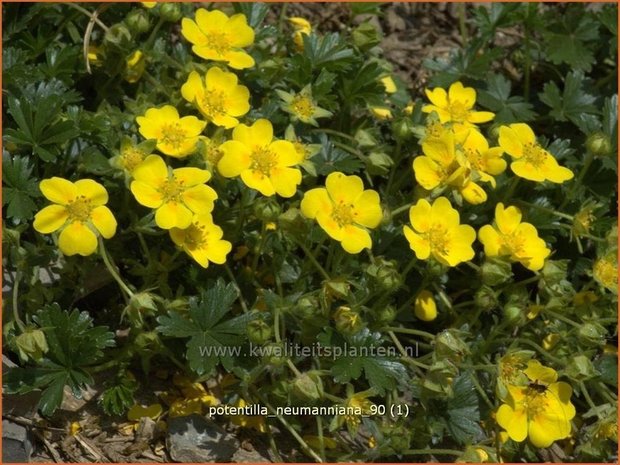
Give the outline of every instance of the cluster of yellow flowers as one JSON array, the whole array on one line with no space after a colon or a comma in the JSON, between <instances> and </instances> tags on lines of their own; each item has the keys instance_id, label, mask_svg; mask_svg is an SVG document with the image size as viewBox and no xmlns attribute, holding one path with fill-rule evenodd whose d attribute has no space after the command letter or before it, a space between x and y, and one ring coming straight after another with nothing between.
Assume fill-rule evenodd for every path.
<instances>
[{"instance_id":1,"label":"cluster of yellow flowers","mask_svg":"<svg viewBox=\"0 0 620 465\"><path fill-rule=\"evenodd\" d=\"M536 447L543 448L548 447L555 441L568 437L571 432L571 421L576 413L574 405L571 403L572 389L569 384L557 381L558 375L556 371L549 367L544 366L536 360L528 360L527 364L519 354L505 356L500 364L504 371L500 374L501 388L499 393L503 403L496 412L496 420L511 439L517 442L523 442L528 436L531 443Z\"/></svg>"}]
</instances>

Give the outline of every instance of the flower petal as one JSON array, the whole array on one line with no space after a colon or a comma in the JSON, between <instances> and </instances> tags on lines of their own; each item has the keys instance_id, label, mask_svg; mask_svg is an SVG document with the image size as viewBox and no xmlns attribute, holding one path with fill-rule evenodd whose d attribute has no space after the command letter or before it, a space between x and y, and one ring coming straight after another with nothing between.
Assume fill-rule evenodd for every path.
<instances>
[{"instance_id":1,"label":"flower petal","mask_svg":"<svg viewBox=\"0 0 620 465\"><path fill-rule=\"evenodd\" d=\"M184 191L181 196L186 206L195 213L198 214L208 213L212 211L214 207L214 202L217 198L217 193L209 186L202 184L190 188Z\"/></svg>"},{"instance_id":2,"label":"flower petal","mask_svg":"<svg viewBox=\"0 0 620 465\"><path fill-rule=\"evenodd\" d=\"M424 199L420 199L415 205L410 208L409 213L409 218L412 226L418 233L422 233L426 232L430 229L431 225L431 206L429 202Z\"/></svg>"},{"instance_id":3,"label":"flower petal","mask_svg":"<svg viewBox=\"0 0 620 465\"><path fill-rule=\"evenodd\" d=\"M538 182L542 182L546 179L544 174L542 173L540 169L536 167L531 163L524 160L519 160L512 162L510 166L512 171L518 176L525 179L532 181Z\"/></svg>"},{"instance_id":4,"label":"flower petal","mask_svg":"<svg viewBox=\"0 0 620 465\"><path fill-rule=\"evenodd\" d=\"M425 89L425 93L430 102L435 106L444 109L448 107L448 94L444 89L440 88L436 88L432 90ZM423 110L424 112L428 112L424 109Z\"/></svg>"},{"instance_id":5,"label":"flower petal","mask_svg":"<svg viewBox=\"0 0 620 465\"><path fill-rule=\"evenodd\" d=\"M365 248L371 249L372 243L369 233L365 229L352 225L348 225L343 228L344 229L342 237L341 244L345 251L351 254L356 254L360 252Z\"/></svg>"},{"instance_id":6,"label":"flower petal","mask_svg":"<svg viewBox=\"0 0 620 465\"><path fill-rule=\"evenodd\" d=\"M276 154L278 159L278 166L287 167L293 166L301 163L303 159L296 150L294 145L290 141L282 140L278 140L269 144L269 150Z\"/></svg>"},{"instance_id":7,"label":"flower petal","mask_svg":"<svg viewBox=\"0 0 620 465\"><path fill-rule=\"evenodd\" d=\"M155 217L155 221L158 226L163 229L170 229L176 227L181 229L185 229L191 224L192 218L192 212L185 206L178 202L166 202L156 210Z\"/></svg>"},{"instance_id":8,"label":"flower petal","mask_svg":"<svg viewBox=\"0 0 620 465\"><path fill-rule=\"evenodd\" d=\"M192 20L188 18L183 18L181 25L181 33L190 43L198 45L207 45L207 38L196 23Z\"/></svg>"},{"instance_id":9,"label":"flower petal","mask_svg":"<svg viewBox=\"0 0 620 465\"><path fill-rule=\"evenodd\" d=\"M58 244L60 249L65 255L70 256L77 254L84 256L90 255L96 251L97 247L97 239L93 231L87 226L80 222L73 222L63 229L60 234Z\"/></svg>"},{"instance_id":10,"label":"flower petal","mask_svg":"<svg viewBox=\"0 0 620 465\"><path fill-rule=\"evenodd\" d=\"M150 186L158 187L168 179L168 169L163 159L157 155L149 155L141 164L136 167L132 173L132 175L135 180L140 181Z\"/></svg>"},{"instance_id":11,"label":"flower petal","mask_svg":"<svg viewBox=\"0 0 620 465\"><path fill-rule=\"evenodd\" d=\"M319 211L316 216L317 221L322 229L334 240L341 241L343 237L344 233L344 229L332 218L331 213L327 213L323 211Z\"/></svg>"},{"instance_id":12,"label":"flower petal","mask_svg":"<svg viewBox=\"0 0 620 465\"><path fill-rule=\"evenodd\" d=\"M78 192L78 196L83 196L87 199L91 201L95 206L98 206L106 204L108 200L108 194L105 188L100 184L93 180L89 179L81 179L74 183L76 187Z\"/></svg>"},{"instance_id":13,"label":"flower petal","mask_svg":"<svg viewBox=\"0 0 620 465\"><path fill-rule=\"evenodd\" d=\"M255 61L252 56L247 53L243 51L231 51L225 54L225 59L230 67L236 69L244 69L252 67L255 65Z\"/></svg>"},{"instance_id":14,"label":"flower petal","mask_svg":"<svg viewBox=\"0 0 620 465\"><path fill-rule=\"evenodd\" d=\"M499 234L497 232L491 225L485 225L480 228L478 233L478 237L481 243L483 244L485 253L488 257L493 257L499 255L501 246Z\"/></svg>"},{"instance_id":15,"label":"flower petal","mask_svg":"<svg viewBox=\"0 0 620 465\"><path fill-rule=\"evenodd\" d=\"M184 99L191 103L195 103L195 100L199 100L204 94L204 87L203 82L199 75L196 71L192 71L188 77L187 81L182 85L181 89L181 93Z\"/></svg>"},{"instance_id":16,"label":"flower petal","mask_svg":"<svg viewBox=\"0 0 620 465\"><path fill-rule=\"evenodd\" d=\"M36 231L43 234L49 234L61 228L65 223L68 217L67 209L61 205L51 205L44 208L35 215L33 226Z\"/></svg>"},{"instance_id":17,"label":"flower petal","mask_svg":"<svg viewBox=\"0 0 620 465\"><path fill-rule=\"evenodd\" d=\"M383 212L381 207L379 194L375 191L370 189L365 191L354 201L353 205L354 221L358 224L370 228L376 228L381 222L383 218Z\"/></svg>"},{"instance_id":18,"label":"flower petal","mask_svg":"<svg viewBox=\"0 0 620 465\"><path fill-rule=\"evenodd\" d=\"M418 156L413 161L413 169L416 181L425 189L432 190L441 184L443 180L443 174L438 164L426 156Z\"/></svg>"},{"instance_id":19,"label":"flower petal","mask_svg":"<svg viewBox=\"0 0 620 465\"><path fill-rule=\"evenodd\" d=\"M501 202L496 205L495 214L495 220L499 230L504 234L509 235L513 233L521 222L522 216L521 211L517 207L511 206L505 208Z\"/></svg>"},{"instance_id":20,"label":"flower petal","mask_svg":"<svg viewBox=\"0 0 620 465\"><path fill-rule=\"evenodd\" d=\"M258 190L262 194L266 196L271 196L275 194L275 189L269 177L258 171L249 169L241 172L241 178L246 185L251 188Z\"/></svg>"},{"instance_id":21,"label":"flower petal","mask_svg":"<svg viewBox=\"0 0 620 465\"><path fill-rule=\"evenodd\" d=\"M250 128L250 130L252 139L251 143L255 146L262 147L267 146L272 143L273 137L273 127L270 121L266 119L258 119Z\"/></svg>"},{"instance_id":22,"label":"flower petal","mask_svg":"<svg viewBox=\"0 0 620 465\"><path fill-rule=\"evenodd\" d=\"M185 187L189 187L198 185L203 184L208 181L211 177L211 173L207 170L197 168L193 167L185 167L181 168L173 169L173 175L174 179L180 183Z\"/></svg>"},{"instance_id":23,"label":"flower petal","mask_svg":"<svg viewBox=\"0 0 620 465\"><path fill-rule=\"evenodd\" d=\"M301 182L302 178L301 172L299 169L284 167L286 168L276 168L272 169L270 175L271 181L276 192L281 196L285 198L289 198L295 195L298 186Z\"/></svg>"},{"instance_id":24,"label":"flower petal","mask_svg":"<svg viewBox=\"0 0 620 465\"><path fill-rule=\"evenodd\" d=\"M45 179L40 182L39 187L43 195L50 201L61 205L65 205L73 201L77 197L78 191L76 186L71 182L65 179L57 177L53 177L49 179Z\"/></svg>"},{"instance_id":25,"label":"flower petal","mask_svg":"<svg viewBox=\"0 0 620 465\"><path fill-rule=\"evenodd\" d=\"M231 37L231 45L235 47L245 47L253 44L255 37L254 31L247 23L246 15L240 14L236 14L231 16L226 25L226 28L232 32Z\"/></svg>"},{"instance_id":26,"label":"flower petal","mask_svg":"<svg viewBox=\"0 0 620 465\"><path fill-rule=\"evenodd\" d=\"M416 233L410 228L407 226L403 227L404 234L409 243L411 250L413 250L417 258L421 260L425 260L429 258L430 254L430 243L424 238L420 235Z\"/></svg>"},{"instance_id":27,"label":"flower petal","mask_svg":"<svg viewBox=\"0 0 620 465\"><path fill-rule=\"evenodd\" d=\"M520 139L518 134L509 126L501 126L499 129L499 138L498 140L501 148L507 153L514 158L521 158L523 155L523 144Z\"/></svg>"},{"instance_id":28,"label":"flower petal","mask_svg":"<svg viewBox=\"0 0 620 465\"><path fill-rule=\"evenodd\" d=\"M506 430L510 438L517 442L523 442L527 436L528 432L527 412L525 408L519 405L517 410L513 410L513 408L506 404L501 405L496 414L496 418L499 425Z\"/></svg>"},{"instance_id":29,"label":"flower petal","mask_svg":"<svg viewBox=\"0 0 620 465\"><path fill-rule=\"evenodd\" d=\"M448 99L451 105L456 102L460 102L466 109L471 109L476 101L476 92L473 88L469 87L464 87L460 81L452 84L449 89L448 94Z\"/></svg>"},{"instance_id":30,"label":"flower petal","mask_svg":"<svg viewBox=\"0 0 620 465\"><path fill-rule=\"evenodd\" d=\"M137 201L142 205L151 208L156 208L160 207L165 197L156 189L150 185L140 181L133 181L130 186L130 189Z\"/></svg>"},{"instance_id":31,"label":"flower petal","mask_svg":"<svg viewBox=\"0 0 620 465\"><path fill-rule=\"evenodd\" d=\"M108 239L114 236L116 232L117 226L117 222L114 216L108 207L104 206L99 206L91 211L91 221L95 227L104 238Z\"/></svg>"},{"instance_id":32,"label":"flower petal","mask_svg":"<svg viewBox=\"0 0 620 465\"><path fill-rule=\"evenodd\" d=\"M334 203L340 203L353 204L357 198L361 195L364 190L362 179L355 175L347 176L340 172L333 172L327 176L325 185L330 196Z\"/></svg>"},{"instance_id":33,"label":"flower petal","mask_svg":"<svg viewBox=\"0 0 620 465\"><path fill-rule=\"evenodd\" d=\"M251 163L251 152L249 147L240 142L234 140L225 142L219 148L223 154L217 166L218 172L223 176L228 178L238 176L244 171L248 169ZM241 126L237 126L235 130Z\"/></svg>"},{"instance_id":34,"label":"flower petal","mask_svg":"<svg viewBox=\"0 0 620 465\"><path fill-rule=\"evenodd\" d=\"M304 216L312 219L316 217L319 212L322 212L327 215L331 214L333 208L332 203L325 188L314 188L305 193L300 206L301 211Z\"/></svg>"}]
</instances>

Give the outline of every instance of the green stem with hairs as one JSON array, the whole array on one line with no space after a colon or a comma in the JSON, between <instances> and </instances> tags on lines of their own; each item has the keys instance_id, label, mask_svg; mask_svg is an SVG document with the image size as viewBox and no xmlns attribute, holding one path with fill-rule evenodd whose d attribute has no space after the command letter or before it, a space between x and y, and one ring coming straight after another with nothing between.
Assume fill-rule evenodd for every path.
<instances>
[{"instance_id":1,"label":"green stem with hairs","mask_svg":"<svg viewBox=\"0 0 620 465\"><path fill-rule=\"evenodd\" d=\"M130 299L134 296L134 293L127 285L122 279L118 273L115 266L110 258L107 253L104 243L103 238L99 236L99 242L100 254L103 260L105 265L112 276L116 281L120 287Z\"/></svg>"}]
</instances>

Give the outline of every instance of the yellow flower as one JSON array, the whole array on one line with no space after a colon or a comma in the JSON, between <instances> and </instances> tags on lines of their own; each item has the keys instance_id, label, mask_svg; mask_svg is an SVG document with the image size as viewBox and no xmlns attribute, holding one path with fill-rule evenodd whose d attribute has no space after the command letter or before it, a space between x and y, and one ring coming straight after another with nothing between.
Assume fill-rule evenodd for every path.
<instances>
[{"instance_id":1,"label":"yellow flower","mask_svg":"<svg viewBox=\"0 0 620 465\"><path fill-rule=\"evenodd\" d=\"M153 139L157 140L157 149L163 153L172 157L178 158L182 158L191 154L194 152L200 134L206 126L206 122L200 120L193 116L188 116L180 118L177 109L170 105L166 105L161 108L151 108L147 110L144 116L140 116L136 118L139 128L140 134L147 139Z\"/></svg>"},{"instance_id":2,"label":"yellow flower","mask_svg":"<svg viewBox=\"0 0 620 465\"><path fill-rule=\"evenodd\" d=\"M607 254L603 257L596 260L593 266L593 276L597 282L614 293L614 294L618 294L618 275L617 256L615 252Z\"/></svg>"},{"instance_id":3,"label":"yellow flower","mask_svg":"<svg viewBox=\"0 0 620 465\"><path fill-rule=\"evenodd\" d=\"M245 115L250 109L249 99L250 95L248 88L238 84L238 80L235 74L224 71L217 67L211 67L205 75L204 81L196 71L192 71L187 80L181 88L181 93L184 99L195 105L206 119L216 125L227 129L232 128L239 124L237 117Z\"/></svg>"},{"instance_id":4,"label":"yellow flower","mask_svg":"<svg viewBox=\"0 0 620 465\"><path fill-rule=\"evenodd\" d=\"M159 404L152 404L147 407L137 404L133 405L127 413L128 420L135 422L139 422L142 417L147 417L155 420L161 416L163 412L162 406Z\"/></svg>"},{"instance_id":5,"label":"yellow flower","mask_svg":"<svg viewBox=\"0 0 620 465\"><path fill-rule=\"evenodd\" d=\"M548 351L552 349L556 346L559 341L560 341L561 337L559 334L555 333L550 333L543 338L542 345L544 349Z\"/></svg>"},{"instance_id":6,"label":"yellow flower","mask_svg":"<svg viewBox=\"0 0 620 465\"><path fill-rule=\"evenodd\" d=\"M44 208L35 215L33 227L37 231L44 234L49 234L61 229L58 241L58 245L61 251L68 256L78 254L84 256L94 253L97 248L97 236L100 235L107 239L113 237L116 231L117 223L112 213L105 205L108 200L108 193L102 185L90 179L79 180L74 183L60 177L55 177L40 181L39 187L44 196L54 204Z\"/></svg>"},{"instance_id":7,"label":"yellow flower","mask_svg":"<svg viewBox=\"0 0 620 465\"><path fill-rule=\"evenodd\" d=\"M528 363L525 373L532 382L526 386L508 386L508 397L498 410L496 416L498 424L505 429L511 439L517 442L522 442L528 437L534 446L540 448L549 447L554 441L566 438L570 435L571 429L570 421L575 415L575 409L570 400L573 391L569 384L562 382L557 382L557 373L548 367L544 367L538 362L533 360Z\"/></svg>"},{"instance_id":8,"label":"yellow flower","mask_svg":"<svg viewBox=\"0 0 620 465\"><path fill-rule=\"evenodd\" d=\"M209 138L201 135L200 140L202 142L202 146L200 148L200 152L204 161L206 162L207 169L211 171L216 170L217 166L223 155L221 148L221 141L219 139Z\"/></svg>"},{"instance_id":9,"label":"yellow flower","mask_svg":"<svg viewBox=\"0 0 620 465\"><path fill-rule=\"evenodd\" d=\"M414 102L409 102L403 110L403 113L406 115L412 115L414 110L415 105Z\"/></svg>"},{"instance_id":10,"label":"yellow flower","mask_svg":"<svg viewBox=\"0 0 620 465\"><path fill-rule=\"evenodd\" d=\"M203 59L226 62L233 69L244 69L254 66L255 62L253 58L241 49L254 43L254 31L247 23L245 15L241 14L235 14L229 18L226 14L218 10L210 11L201 8L196 11L195 20L183 17L181 34L193 45L192 51Z\"/></svg>"},{"instance_id":11,"label":"yellow flower","mask_svg":"<svg viewBox=\"0 0 620 465\"><path fill-rule=\"evenodd\" d=\"M252 428L262 433L267 432L267 427L263 416L235 415L231 417L231 422L236 425L246 428ZM239 398L234 406L242 409L248 405L245 399Z\"/></svg>"},{"instance_id":12,"label":"yellow flower","mask_svg":"<svg viewBox=\"0 0 620 465\"><path fill-rule=\"evenodd\" d=\"M155 1L153 2L140 2L145 8L150 9L154 8L157 4L159 2Z\"/></svg>"},{"instance_id":13,"label":"yellow flower","mask_svg":"<svg viewBox=\"0 0 620 465\"><path fill-rule=\"evenodd\" d=\"M410 221L412 228L407 225L403 227L405 236L418 259L425 260L432 256L441 263L450 266L455 266L462 262L470 260L475 256L472 245L476 235L474 229L468 225L461 225L458 211L453 209L448 199L443 196L434 201L432 205L425 199L419 200L416 205L412 206L409 212Z\"/></svg>"},{"instance_id":14,"label":"yellow flower","mask_svg":"<svg viewBox=\"0 0 620 465\"><path fill-rule=\"evenodd\" d=\"M372 242L367 228L372 229L379 225L383 216L378 193L373 190L365 190L362 180L356 175L346 176L338 171L328 175L324 188L316 188L306 192L301 203L301 213L308 218L316 219L320 226L331 238L340 242L345 251L352 254L358 253L365 248L371 248Z\"/></svg>"},{"instance_id":15,"label":"yellow flower","mask_svg":"<svg viewBox=\"0 0 620 465\"><path fill-rule=\"evenodd\" d=\"M468 127L472 127L476 124L491 121L495 115L490 112L473 110L476 99L476 92L473 88L465 87L460 81L452 84L447 92L441 88L436 88L432 90L425 89L425 92L432 104L423 106L422 111L426 113L430 113L435 112L438 116L441 123L451 123L457 132L458 131Z\"/></svg>"},{"instance_id":16,"label":"yellow flower","mask_svg":"<svg viewBox=\"0 0 620 465\"><path fill-rule=\"evenodd\" d=\"M469 203L478 204L486 201L487 197L486 193L478 184L471 180L471 167L464 154L456 149L457 138L462 139L464 133L455 134L451 129L441 128L436 137L425 138L422 148L425 155L416 157L413 162L413 169L417 181L424 189L431 190L441 186L450 186L456 189Z\"/></svg>"},{"instance_id":17,"label":"yellow flower","mask_svg":"<svg viewBox=\"0 0 620 465\"><path fill-rule=\"evenodd\" d=\"M371 413L371 407L375 404L367 398L374 394L371 390L350 394L343 403L343 406L349 409L353 409L351 414L347 413L337 416L335 420L337 426L341 426L345 422L349 431L355 433L357 430L361 422L361 416ZM360 413L359 415L355 414L356 411Z\"/></svg>"},{"instance_id":18,"label":"yellow flower","mask_svg":"<svg viewBox=\"0 0 620 465\"><path fill-rule=\"evenodd\" d=\"M317 106L313 99L310 86L308 85L302 89L299 93L293 94L280 90L276 90L276 92L284 102L281 106L283 110L292 115L292 120L301 122L315 126L318 126L316 119L333 116L331 112Z\"/></svg>"},{"instance_id":19,"label":"yellow flower","mask_svg":"<svg viewBox=\"0 0 620 465\"><path fill-rule=\"evenodd\" d=\"M417 318L423 321L432 321L436 319L437 315L437 309L435 301L431 292L427 290L423 290L415 297L414 308L414 312Z\"/></svg>"},{"instance_id":20,"label":"yellow flower","mask_svg":"<svg viewBox=\"0 0 620 465\"><path fill-rule=\"evenodd\" d=\"M212 212L217 194L212 188L204 184L210 179L212 174L208 171L192 167L179 168L172 170L168 168L162 158L156 155L151 155L140 165L133 172L134 181L130 184L130 188L136 199L142 205L155 209L155 222L162 229L178 228L183 229L189 227L192 222L193 214L204 214Z\"/></svg>"},{"instance_id":21,"label":"yellow flower","mask_svg":"<svg viewBox=\"0 0 620 465\"><path fill-rule=\"evenodd\" d=\"M503 149L499 147L490 148L488 143L484 136L476 130L473 129L468 132L467 136L462 145L463 152L468 162L483 182L489 182L494 188L496 185L494 176L501 174L506 168L507 164L502 158Z\"/></svg>"},{"instance_id":22,"label":"yellow flower","mask_svg":"<svg viewBox=\"0 0 620 465\"><path fill-rule=\"evenodd\" d=\"M126 58L126 65L124 73L124 77L126 81L130 83L134 83L138 81L144 73L146 62L143 52L140 50L135 50L131 55Z\"/></svg>"},{"instance_id":23,"label":"yellow flower","mask_svg":"<svg viewBox=\"0 0 620 465\"><path fill-rule=\"evenodd\" d=\"M229 178L239 176L247 186L258 191L265 196L277 194L283 197L292 197L301 181L301 173L299 169L293 167L303 161L291 142L282 140L273 140L273 127L267 119L260 119L251 126L240 124L233 131L233 140L225 142L219 147L224 154L218 164L218 171L225 177Z\"/></svg>"},{"instance_id":24,"label":"yellow flower","mask_svg":"<svg viewBox=\"0 0 620 465\"><path fill-rule=\"evenodd\" d=\"M573 302L572 300L574 306L584 306L589 305L598 301L599 299L595 293L591 291L581 291L576 293L573 297Z\"/></svg>"},{"instance_id":25,"label":"yellow flower","mask_svg":"<svg viewBox=\"0 0 620 465\"><path fill-rule=\"evenodd\" d=\"M303 35L310 35L312 32L312 27L309 21L304 18L300 17L291 17L287 19L294 29L293 40L296 46L299 51L303 51L304 48Z\"/></svg>"},{"instance_id":26,"label":"yellow flower","mask_svg":"<svg viewBox=\"0 0 620 465\"><path fill-rule=\"evenodd\" d=\"M490 257L497 256L509 256L512 261L517 261L530 270L535 271L542 269L545 259L552 253L546 246L544 240L539 237L536 228L530 223L521 222L522 216L521 211L513 205L505 209L503 203L498 203L495 210L495 227L488 225L483 226L479 232L479 240L483 243L486 255Z\"/></svg>"},{"instance_id":27,"label":"yellow flower","mask_svg":"<svg viewBox=\"0 0 620 465\"><path fill-rule=\"evenodd\" d=\"M97 65L101 64L102 56L103 58L104 52L103 47L95 45L89 45L87 53L87 60L93 65Z\"/></svg>"},{"instance_id":28,"label":"yellow flower","mask_svg":"<svg viewBox=\"0 0 620 465\"><path fill-rule=\"evenodd\" d=\"M546 180L556 183L562 183L573 178L573 171L559 165L553 155L539 145L536 141L535 135L531 128L526 124L522 123L518 123L500 127L499 132L499 144L503 150L516 160L511 163L511 169L518 176L531 181L542 182Z\"/></svg>"},{"instance_id":29,"label":"yellow flower","mask_svg":"<svg viewBox=\"0 0 620 465\"><path fill-rule=\"evenodd\" d=\"M380 82L381 82L385 89L386 93L394 93L398 90L397 89L396 85L392 77L390 75L380 78Z\"/></svg>"},{"instance_id":30,"label":"yellow flower","mask_svg":"<svg viewBox=\"0 0 620 465\"><path fill-rule=\"evenodd\" d=\"M170 235L174 243L180 247L198 263L204 268L208 267L209 262L220 264L225 263L227 254L231 251L232 247L231 243L222 239L223 233L222 229L218 226L214 224L210 214L206 213L207 214L195 215L190 226L184 229L174 228L170 230Z\"/></svg>"},{"instance_id":31,"label":"yellow flower","mask_svg":"<svg viewBox=\"0 0 620 465\"><path fill-rule=\"evenodd\" d=\"M393 116L390 109L389 108L381 107L370 107L370 110L374 117L378 119L379 120L389 120L393 118Z\"/></svg>"},{"instance_id":32,"label":"yellow flower","mask_svg":"<svg viewBox=\"0 0 620 465\"><path fill-rule=\"evenodd\" d=\"M130 176L134 169L146 159L152 152L157 142L153 140L148 140L136 145L132 139L126 136L122 138L121 143L120 151L117 155L110 159L110 164L118 169L123 170Z\"/></svg>"}]
</instances>

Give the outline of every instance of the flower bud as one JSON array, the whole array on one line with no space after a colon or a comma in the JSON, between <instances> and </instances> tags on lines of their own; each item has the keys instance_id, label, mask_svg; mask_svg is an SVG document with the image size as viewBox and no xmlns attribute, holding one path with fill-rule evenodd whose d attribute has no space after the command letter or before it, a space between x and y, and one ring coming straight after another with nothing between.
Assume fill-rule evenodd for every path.
<instances>
[{"instance_id":1,"label":"flower bud","mask_svg":"<svg viewBox=\"0 0 620 465\"><path fill-rule=\"evenodd\" d=\"M318 300L313 296L303 296L293 305L292 309L292 313L299 318L303 320L315 317L319 313L320 309Z\"/></svg>"},{"instance_id":2,"label":"flower bud","mask_svg":"<svg viewBox=\"0 0 620 465\"><path fill-rule=\"evenodd\" d=\"M341 306L336 311L333 316L337 330L344 334L352 334L356 333L362 329L364 325L359 313L346 306Z\"/></svg>"},{"instance_id":3,"label":"flower bud","mask_svg":"<svg viewBox=\"0 0 620 465\"><path fill-rule=\"evenodd\" d=\"M263 361L265 363L277 367L281 366L286 363L285 348L282 343L270 343L262 347Z\"/></svg>"},{"instance_id":4,"label":"flower bud","mask_svg":"<svg viewBox=\"0 0 620 465\"><path fill-rule=\"evenodd\" d=\"M508 303L503 308L503 318L506 323L511 326L519 326L525 322L525 315L522 307L519 305Z\"/></svg>"},{"instance_id":5,"label":"flower bud","mask_svg":"<svg viewBox=\"0 0 620 465\"><path fill-rule=\"evenodd\" d=\"M150 21L148 15L148 13L141 9L134 9L127 15L125 19L125 23L131 32L135 35L139 35L149 31L150 27Z\"/></svg>"},{"instance_id":6,"label":"flower bud","mask_svg":"<svg viewBox=\"0 0 620 465\"><path fill-rule=\"evenodd\" d=\"M596 156L600 157L604 157L610 155L613 149L610 138L605 134L601 132L597 132L592 134L587 138L586 143L586 147L589 152Z\"/></svg>"},{"instance_id":7,"label":"flower bud","mask_svg":"<svg viewBox=\"0 0 620 465\"><path fill-rule=\"evenodd\" d=\"M567 274L568 260L546 260L543 268L541 271L544 281L549 285L559 284L561 281L566 279Z\"/></svg>"},{"instance_id":8,"label":"flower bud","mask_svg":"<svg viewBox=\"0 0 620 465\"><path fill-rule=\"evenodd\" d=\"M124 78L127 82L131 83L135 83L141 78L143 74L145 69L146 63L145 57L142 51L136 49L131 55L127 57L126 62L126 67L124 73Z\"/></svg>"},{"instance_id":9,"label":"flower bud","mask_svg":"<svg viewBox=\"0 0 620 465\"><path fill-rule=\"evenodd\" d=\"M45 334L41 329L31 328L25 328L23 333L17 336L14 341L20 357L24 362L30 359L37 361L41 360L43 354L48 352L49 348L47 343Z\"/></svg>"},{"instance_id":10,"label":"flower bud","mask_svg":"<svg viewBox=\"0 0 620 465\"><path fill-rule=\"evenodd\" d=\"M332 279L332 280L324 282L323 289L326 296L333 299L334 298L346 299L348 295L350 287L350 283L345 279Z\"/></svg>"},{"instance_id":11,"label":"flower bud","mask_svg":"<svg viewBox=\"0 0 620 465\"><path fill-rule=\"evenodd\" d=\"M369 265L366 272L375 279L374 280L383 291L392 292L399 288L401 283L401 278L395 262L380 258L375 261L374 264Z\"/></svg>"},{"instance_id":12,"label":"flower bud","mask_svg":"<svg viewBox=\"0 0 620 465\"><path fill-rule=\"evenodd\" d=\"M261 197L255 201L254 206L254 213L257 218L264 222L273 222L277 220L281 213L281 209L279 204L274 200L270 198L265 197Z\"/></svg>"},{"instance_id":13,"label":"flower bud","mask_svg":"<svg viewBox=\"0 0 620 465\"><path fill-rule=\"evenodd\" d=\"M412 431L408 428L402 425L389 426L389 430L384 431L384 440L387 446L394 454L399 455L404 453L410 448Z\"/></svg>"},{"instance_id":14,"label":"flower bud","mask_svg":"<svg viewBox=\"0 0 620 465\"><path fill-rule=\"evenodd\" d=\"M605 337L607 333L604 327L597 323L587 322L582 325L578 330L578 337L580 342L587 346L603 346L605 343Z\"/></svg>"},{"instance_id":15,"label":"flower bud","mask_svg":"<svg viewBox=\"0 0 620 465\"><path fill-rule=\"evenodd\" d=\"M513 276L511 264L505 260L494 258L487 258L487 260L482 264L481 269L482 282L488 286L496 286L507 282L512 279Z\"/></svg>"},{"instance_id":16,"label":"flower bud","mask_svg":"<svg viewBox=\"0 0 620 465\"><path fill-rule=\"evenodd\" d=\"M558 333L551 333L544 337L542 343L543 348L548 351L552 349L556 346L559 341L561 337Z\"/></svg>"},{"instance_id":17,"label":"flower bud","mask_svg":"<svg viewBox=\"0 0 620 465\"><path fill-rule=\"evenodd\" d=\"M375 320L378 324L383 325L388 325L393 322L396 316L396 309L392 306L388 305L388 306L382 308L376 312L375 316Z\"/></svg>"},{"instance_id":18,"label":"flower bud","mask_svg":"<svg viewBox=\"0 0 620 465\"><path fill-rule=\"evenodd\" d=\"M589 358L583 355L577 355L570 359L566 368L565 373L571 378L578 381L584 381L592 378L600 374L595 368Z\"/></svg>"},{"instance_id":19,"label":"flower bud","mask_svg":"<svg viewBox=\"0 0 620 465\"><path fill-rule=\"evenodd\" d=\"M455 363L459 363L465 355L469 353L469 347L461 338L460 331L453 329L448 329L439 333L435 338L435 353L439 359L447 359L452 361Z\"/></svg>"},{"instance_id":20,"label":"flower bud","mask_svg":"<svg viewBox=\"0 0 620 465\"><path fill-rule=\"evenodd\" d=\"M483 284L476 292L474 296L475 305L481 308L485 311L490 311L498 306L498 300L496 295L494 291L489 287Z\"/></svg>"},{"instance_id":21,"label":"flower bud","mask_svg":"<svg viewBox=\"0 0 620 465\"><path fill-rule=\"evenodd\" d=\"M162 346L161 340L158 333L155 331L147 331L139 333L134 340L134 344L137 349L139 353L148 352L157 352Z\"/></svg>"},{"instance_id":22,"label":"flower bud","mask_svg":"<svg viewBox=\"0 0 620 465\"><path fill-rule=\"evenodd\" d=\"M379 32L373 25L368 22L364 22L355 28L351 33L354 45L363 50L367 50L378 44L381 40L381 36Z\"/></svg>"},{"instance_id":23,"label":"flower bud","mask_svg":"<svg viewBox=\"0 0 620 465\"><path fill-rule=\"evenodd\" d=\"M309 402L317 401L323 397L323 387L322 382L319 376L313 373L303 373L296 377L292 384L292 392L300 401Z\"/></svg>"},{"instance_id":24,"label":"flower bud","mask_svg":"<svg viewBox=\"0 0 620 465\"><path fill-rule=\"evenodd\" d=\"M437 316L437 307L433 295L430 291L426 290L422 290L416 297L414 304L414 312L417 318L423 321L429 322L434 320Z\"/></svg>"},{"instance_id":25,"label":"flower bud","mask_svg":"<svg viewBox=\"0 0 620 465\"><path fill-rule=\"evenodd\" d=\"M394 162L386 153L382 152L371 152L369 156L366 159L366 166L367 170L370 175L384 175L388 173Z\"/></svg>"},{"instance_id":26,"label":"flower bud","mask_svg":"<svg viewBox=\"0 0 620 465\"><path fill-rule=\"evenodd\" d=\"M119 23L112 26L105 32L104 39L104 43L122 48L130 42L131 38L131 34L128 28L123 24Z\"/></svg>"},{"instance_id":27,"label":"flower bud","mask_svg":"<svg viewBox=\"0 0 620 465\"><path fill-rule=\"evenodd\" d=\"M256 319L249 322L247 326L247 332L248 338L251 343L258 345L263 345L271 339L272 333L272 328L266 323L260 319Z\"/></svg>"},{"instance_id":28,"label":"flower bud","mask_svg":"<svg viewBox=\"0 0 620 465\"><path fill-rule=\"evenodd\" d=\"M396 140L402 141L406 141L413 138L415 134L413 122L408 118L400 118L394 121L392 125L392 131L394 136Z\"/></svg>"},{"instance_id":29,"label":"flower bud","mask_svg":"<svg viewBox=\"0 0 620 465\"><path fill-rule=\"evenodd\" d=\"M160 16L164 21L171 22L176 22L180 20L182 15L181 9L179 3L169 2L162 2L159 10Z\"/></svg>"}]
</instances>

